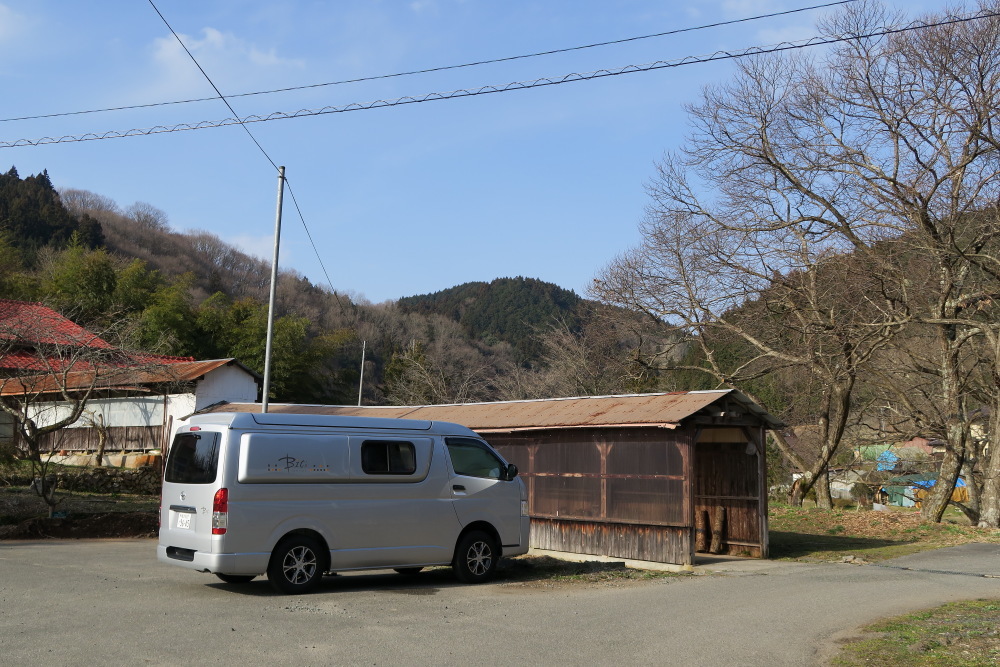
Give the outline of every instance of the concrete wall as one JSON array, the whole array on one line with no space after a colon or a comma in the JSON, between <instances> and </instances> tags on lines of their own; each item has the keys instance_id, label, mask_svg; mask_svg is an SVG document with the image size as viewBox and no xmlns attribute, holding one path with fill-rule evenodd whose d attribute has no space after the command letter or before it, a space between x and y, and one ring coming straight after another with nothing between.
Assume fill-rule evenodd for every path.
<instances>
[{"instance_id":1,"label":"concrete wall","mask_svg":"<svg viewBox=\"0 0 1000 667\"><path fill-rule=\"evenodd\" d=\"M240 367L233 365L219 368L206 375L204 379L198 382L196 392L196 403L195 410L199 410L207 406L220 401L237 402L256 402L258 390L256 380Z\"/></svg>"}]
</instances>

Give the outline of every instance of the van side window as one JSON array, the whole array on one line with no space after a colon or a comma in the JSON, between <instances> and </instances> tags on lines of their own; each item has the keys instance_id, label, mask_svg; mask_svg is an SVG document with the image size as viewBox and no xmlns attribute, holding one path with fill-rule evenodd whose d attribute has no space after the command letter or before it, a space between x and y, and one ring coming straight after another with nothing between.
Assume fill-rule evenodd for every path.
<instances>
[{"instance_id":1,"label":"van side window","mask_svg":"<svg viewBox=\"0 0 1000 667\"><path fill-rule=\"evenodd\" d=\"M215 481L217 473L219 453L218 448L218 438L216 434L181 433L176 435L168 454L165 472L165 481L190 484L207 484Z\"/></svg>"},{"instance_id":2,"label":"van side window","mask_svg":"<svg viewBox=\"0 0 1000 667\"><path fill-rule=\"evenodd\" d=\"M416 469L414 445L410 442L392 441L364 441L361 447L362 471L367 474L388 474L413 475Z\"/></svg>"},{"instance_id":3,"label":"van side window","mask_svg":"<svg viewBox=\"0 0 1000 667\"><path fill-rule=\"evenodd\" d=\"M505 465L496 455L480 442L473 439L463 438L447 438L446 441L455 474L460 475L493 479L500 479Z\"/></svg>"}]
</instances>

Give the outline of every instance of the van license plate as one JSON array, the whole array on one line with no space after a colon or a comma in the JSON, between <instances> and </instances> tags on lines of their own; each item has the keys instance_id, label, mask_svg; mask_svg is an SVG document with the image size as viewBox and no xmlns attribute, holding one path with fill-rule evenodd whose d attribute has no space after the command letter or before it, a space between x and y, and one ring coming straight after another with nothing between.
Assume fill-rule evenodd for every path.
<instances>
[{"instance_id":1,"label":"van license plate","mask_svg":"<svg viewBox=\"0 0 1000 667\"><path fill-rule=\"evenodd\" d=\"M176 527L180 529L191 529L191 514L187 513L179 513L177 516L177 522Z\"/></svg>"}]
</instances>

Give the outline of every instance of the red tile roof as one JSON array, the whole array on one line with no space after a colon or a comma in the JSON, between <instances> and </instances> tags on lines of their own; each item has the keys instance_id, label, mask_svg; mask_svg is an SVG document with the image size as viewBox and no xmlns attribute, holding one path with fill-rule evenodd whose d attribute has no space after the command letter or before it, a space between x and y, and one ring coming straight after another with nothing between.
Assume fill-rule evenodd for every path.
<instances>
[{"instance_id":1,"label":"red tile roof","mask_svg":"<svg viewBox=\"0 0 1000 667\"><path fill-rule=\"evenodd\" d=\"M0 353L0 369L22 373L61 371L71 369L75 371L86 371L92 369L90 361L72 350L88 349L114 351L115 347L100 337L40 303L0 299L0 340L14 341L18 348L5 353ZM159 355L142 352L122 353L116 364L123 366L155 366L193 362L195 358ZM66 354L43 354L31 348L36 345L61 347L66 348Z\"/></svg>"},{"instance_id":2,"label":"red tile roof","mask_svg":"<svg viewBox=\"0 0 1000 667\"><path fill-rule=\"evenodd\" d=\"M40 303L0 299L0 339L20 339L40 344L80 346L113 350L113 346L96 335Z\"/></svg>"}]
</instances>

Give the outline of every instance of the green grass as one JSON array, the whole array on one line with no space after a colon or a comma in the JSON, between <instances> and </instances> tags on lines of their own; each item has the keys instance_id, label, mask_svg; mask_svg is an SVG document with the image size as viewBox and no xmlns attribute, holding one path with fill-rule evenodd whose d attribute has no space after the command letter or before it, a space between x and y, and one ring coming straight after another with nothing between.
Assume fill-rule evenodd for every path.
<instances>
[{"instance_id":1,"label":"green grass","mask_svg":"<svg viewBox=\"0 0 1000 667\"><path fill-rule=\"evenodd\" d=\"M770 557L777 559L812 561L835 561L851 555L872 562L903 556L921 551L972 542L1000 542L1000 531L971 526L963 514L949 513L943 523L923 523L917 511L902 509L888 512L858 511L851 509L820 510L815 508L799 508L775 503L771 508L769 519Z\"/></svg>"},{"instance_id":2,"label":"green grass","mask_svg":"<svg viewBox=\"0 0 1000 667\"><path fill-rule=\"evenodd\" d=\"M831 664L843 667L854 667L864 665L905 665L909 667L983 667L1000 665L1000 600L980 599L947 604L937 608L881 621L866 627L861 637L845 643Z\"/></svg>"}]
</instances>

